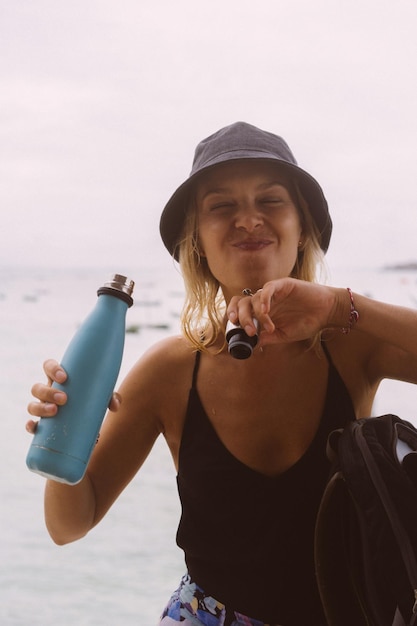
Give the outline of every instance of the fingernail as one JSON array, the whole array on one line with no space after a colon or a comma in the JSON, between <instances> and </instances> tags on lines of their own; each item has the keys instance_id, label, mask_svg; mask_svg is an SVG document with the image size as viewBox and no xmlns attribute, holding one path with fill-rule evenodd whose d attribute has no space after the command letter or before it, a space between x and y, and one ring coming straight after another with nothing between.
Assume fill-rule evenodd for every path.
<instances>
[{"instance_id":1,"label":"fingernail","mask_svg":"<svg viewBox=\"0 0 417 626\"><path fill-rule=\"evenodd\" d=\"M56 392L55 394L54 392L54 400L58 403L65 401L65 394L60 392Z\"/></svg>"},{"instance_id":2,"label":"fingernail","mask_svg":"<svg viewBox=\"0 0 417 626\"><path fill-rule=\"evenodd\" d=\"M66 378L65 372L62 370L57 370L56 375L55 373L55 378L57 382L64 382Z\"/></svg>"},{"instance_id":3,"label":"fingernail","mask_svg":"<svg viewBox=\"0 0 417 626\"><path fill-rule=\"evenodd\" d=\"M47 413L54 411L57 409L56 404L50 403L45 403L44 408Z\"/></svg>"}]
</instances>

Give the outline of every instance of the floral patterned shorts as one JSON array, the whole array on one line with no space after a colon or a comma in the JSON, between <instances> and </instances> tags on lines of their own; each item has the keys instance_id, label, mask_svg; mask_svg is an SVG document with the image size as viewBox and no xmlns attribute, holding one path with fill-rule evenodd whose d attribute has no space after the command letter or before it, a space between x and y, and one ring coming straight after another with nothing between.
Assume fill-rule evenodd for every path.
<instances>
[{"instance_id":1,"label":"floral patterned shorts","mask_svg":"<svg viewBox=\"0 0 417 626\"><path fill-rule=\"evenodd\" d=\"M233 612L233 617L226 620L226 610L225 606L210 596L205 595L204 591L195 583L191 581L190 575L186 574L182 579L179 588L175 591L163 613L161 619L159 626L177 626L179 623L182 626L226 626L226 624L233 626L280 626L278 625L269 625L236 612Z\"/></svg>"}]
</instances>

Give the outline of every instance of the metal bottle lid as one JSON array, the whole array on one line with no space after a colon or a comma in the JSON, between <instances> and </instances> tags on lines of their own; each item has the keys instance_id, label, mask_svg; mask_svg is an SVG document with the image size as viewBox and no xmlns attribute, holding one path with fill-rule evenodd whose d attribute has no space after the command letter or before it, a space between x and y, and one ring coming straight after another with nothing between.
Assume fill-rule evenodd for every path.
<instances>
[{"instance_id":1,"label":"metal bottle lid","mask_svg":"<svg viewBox=\"0 0 417 626\"><path fill-rule=\"evenodd\" d=\"M115 289L124 293L130 296L132 295L134 287L134 281L122 275L118 274L113 274L108 281L104 283L103 287L108 288Z\"/></svg>"},{"instance_id":2,"label":"metal bottle lid","mask_svg":"<svg viewBox=\"0 0 417 626\"><path fill-rule=\"evenodd\" d=\"M118 274L113 274L110 278L98 291L98 295L105 294L112 294L124 300L125 300L130 307L133 303L132 295L134 287L134 281L122 275Z\"/></svg>"}]
</instances>

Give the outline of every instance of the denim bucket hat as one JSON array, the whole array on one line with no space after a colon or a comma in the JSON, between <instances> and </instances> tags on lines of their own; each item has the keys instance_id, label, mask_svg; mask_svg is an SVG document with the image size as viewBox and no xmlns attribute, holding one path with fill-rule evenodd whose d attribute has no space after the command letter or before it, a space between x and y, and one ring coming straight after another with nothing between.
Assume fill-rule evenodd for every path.
<instances>
[{"instance_id":1,"label":"denim bucket hat","mask_svg":"<svg viewBox=\"0 0 417 626\"><path fill-rule=\"evenodd\" d=\"M277 164L297 181L302 194L308 204L309 210L320 234L320 245L323 251L327 252L332 230L332 223L328 210L328 206L322 190L317 181L309 174L298 166L296 160L286 142L280 137L243 122L237 122L218 131L200 142L196 149L190 176L174 193L166 205L162 213L160 223L160 233L164 244L172 256L178 261L178 245L180 241L193 187L201 174L226 162L233 160L243 160L247 161L263 159Z\"/></svg>"}]
</instances>

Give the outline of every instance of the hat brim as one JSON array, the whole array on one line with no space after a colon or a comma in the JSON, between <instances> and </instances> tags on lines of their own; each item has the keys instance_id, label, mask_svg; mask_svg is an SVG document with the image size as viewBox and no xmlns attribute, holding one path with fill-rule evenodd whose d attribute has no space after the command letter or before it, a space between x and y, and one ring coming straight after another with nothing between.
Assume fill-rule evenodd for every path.
<instances>
[{"instance_id":1,"label":"hat brim","mask_svg":"<svg viewBox=\"0 0 417 626\"><path fill-rule=\"evenodd\" d=\"M178 245L181 239L185 220L195 185L201 175L231 160L249 161L255 161L259 163L260 159L277 165L295 178L298 183L300 190L308 205L311 214L320 234L320 246L325 253L328 248L332 231L332 222L329 214L327 201L319 184L313 177L300 167L278 158L266 152L254 151L251 157L247 157L247 151L243 152L236 150L226 154L219 155L208 165L194 172L173 194L163 210L160 221L160 234L165 246L173 257L178 261Z\"/></svg>"}]
</instances>

